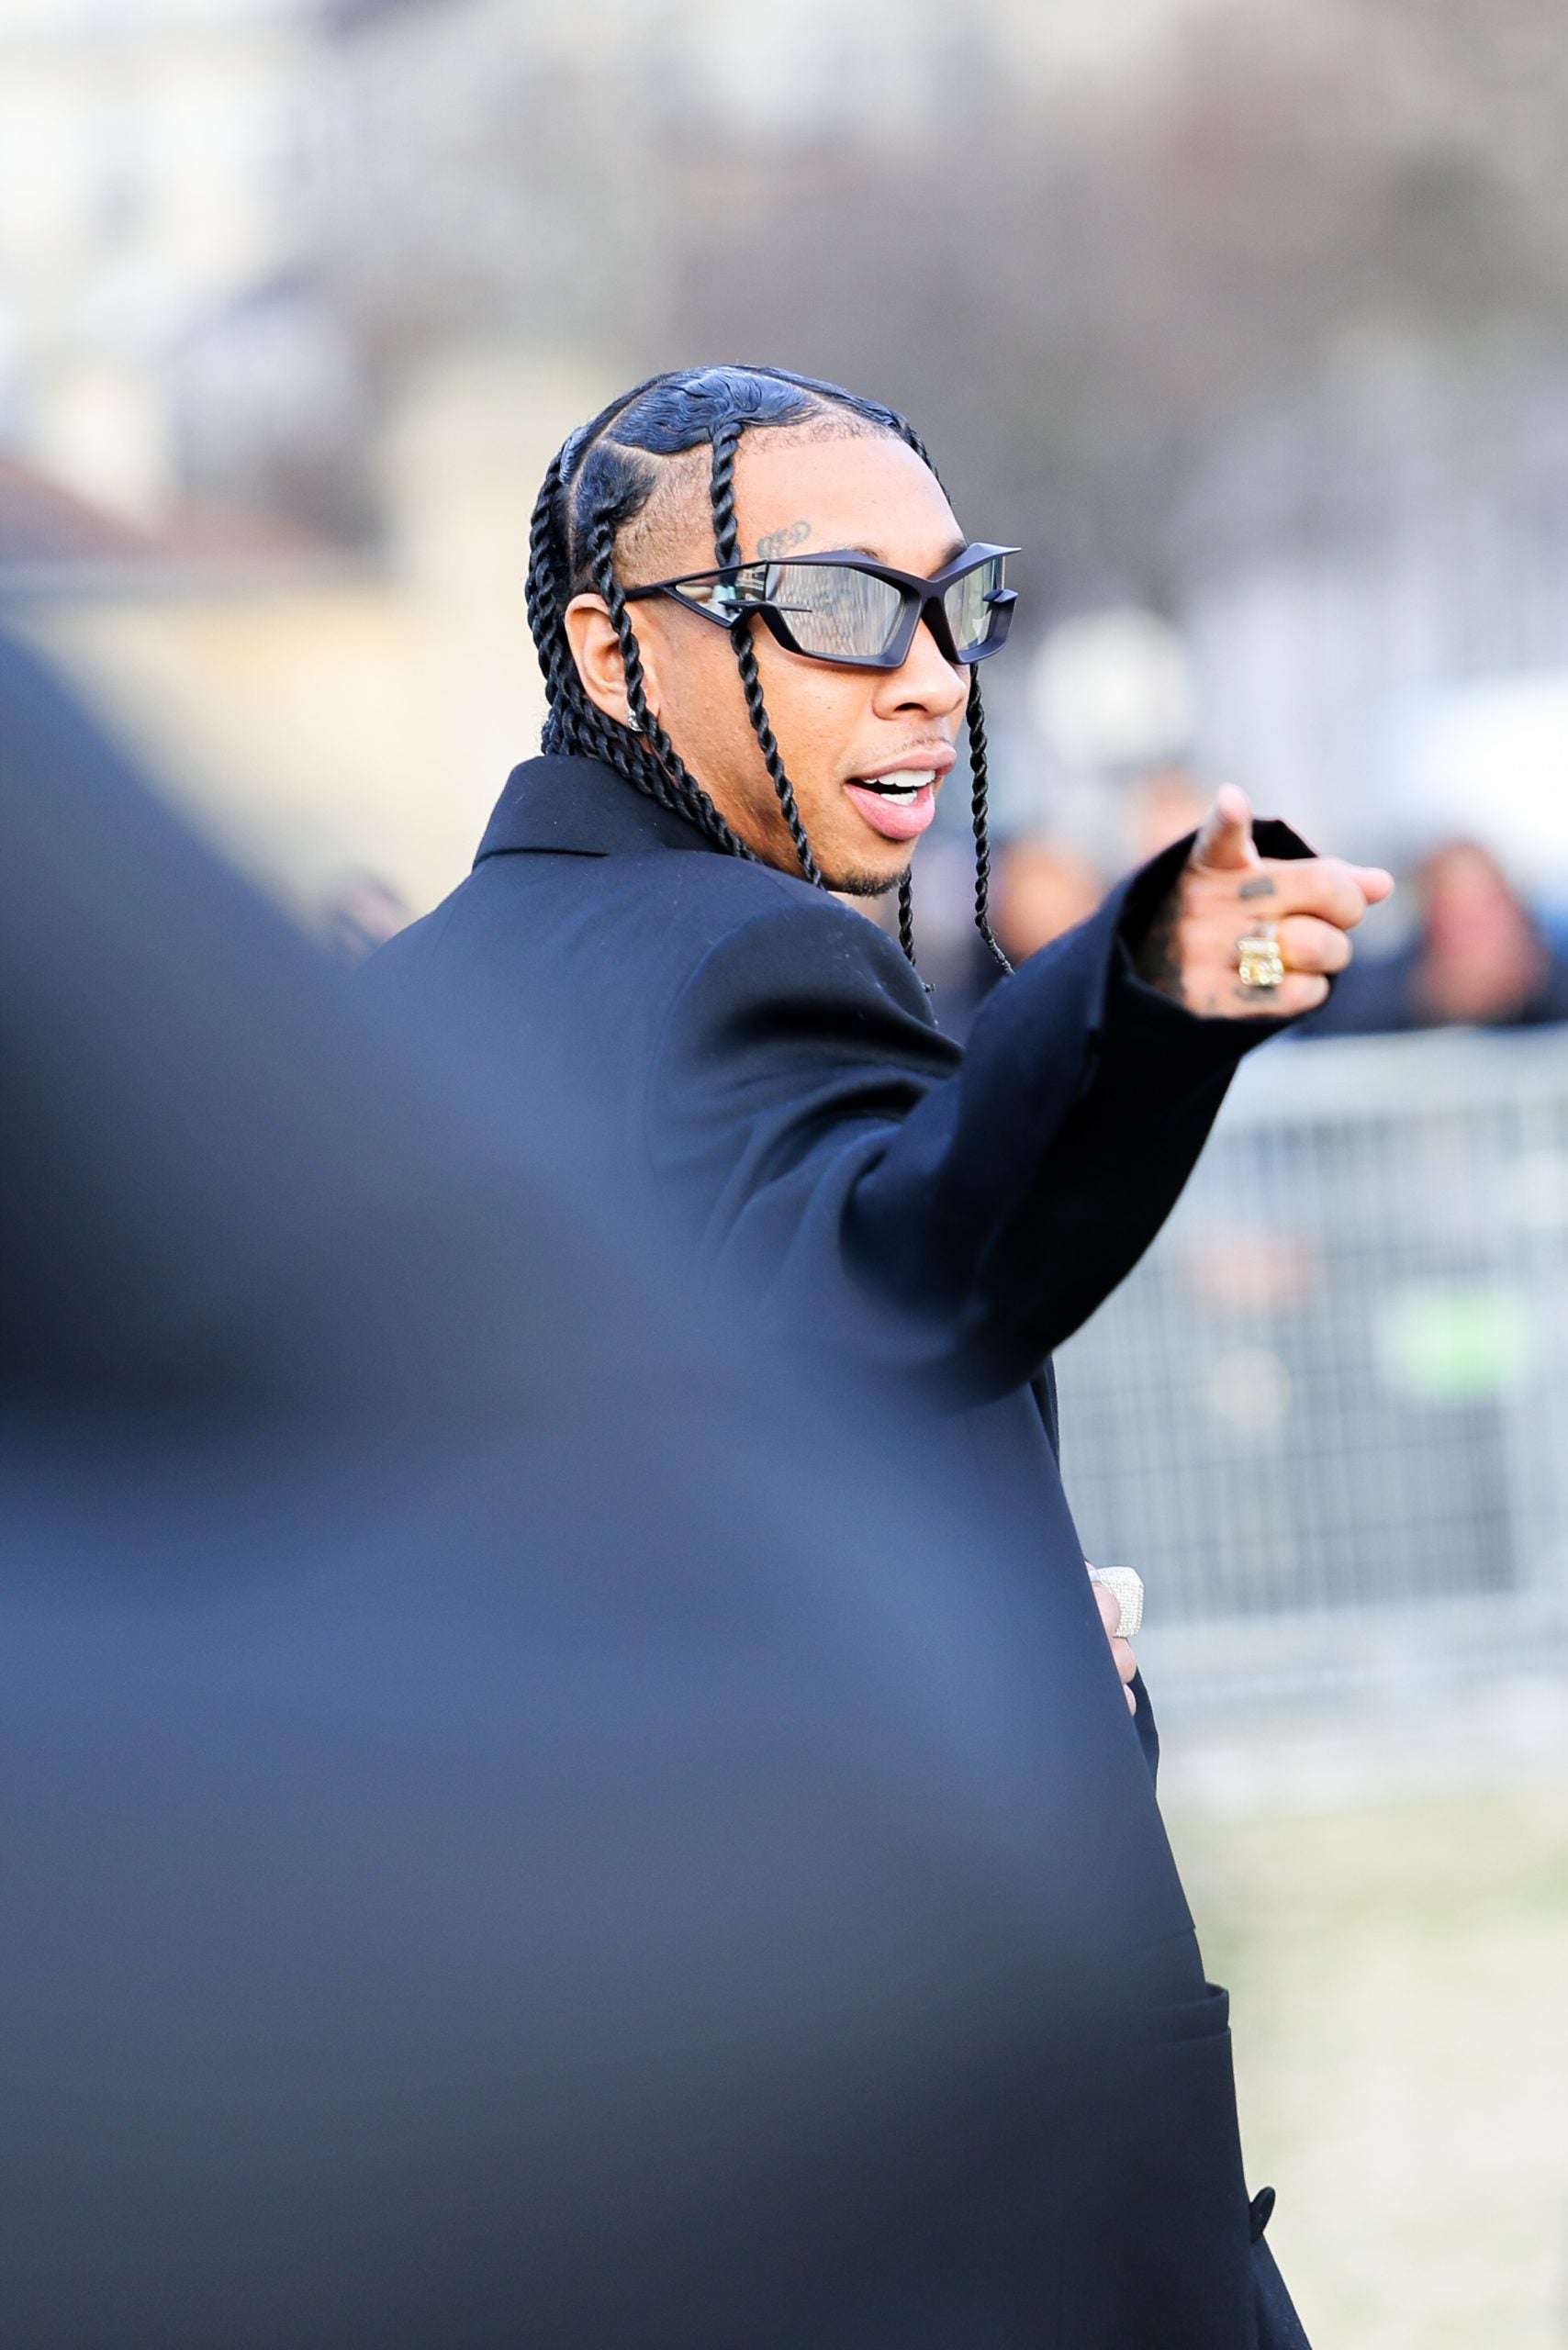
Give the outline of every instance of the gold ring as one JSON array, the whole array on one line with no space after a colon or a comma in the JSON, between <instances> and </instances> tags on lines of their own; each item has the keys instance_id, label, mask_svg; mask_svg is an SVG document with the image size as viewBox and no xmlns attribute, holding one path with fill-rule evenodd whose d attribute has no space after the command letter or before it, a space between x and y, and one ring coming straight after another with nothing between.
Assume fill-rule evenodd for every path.
<instances>
[{"instance_id":1,"label":"gold ring","mask_svg":"<svg viewBox=\"0 0 1568 2350\"><path fill-rule=\"evenodd\" d=\"M1263 923L1253 932L1238 939L1237 946L1240 985L1247 990L1268 991L1278 989L1284 981L1285 967L1277 938L1276 924Z\"/></svg>"}]
</instances>

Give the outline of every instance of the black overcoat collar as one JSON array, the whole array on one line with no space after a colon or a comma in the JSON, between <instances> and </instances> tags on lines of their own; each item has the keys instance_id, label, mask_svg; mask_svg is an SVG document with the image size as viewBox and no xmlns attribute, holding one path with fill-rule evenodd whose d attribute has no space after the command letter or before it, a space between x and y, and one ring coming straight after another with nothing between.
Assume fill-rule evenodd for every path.
<instances>
[{"instance_id":1,"label":"black overcoat collar","mask_svg":"<svg viewBox=\"0 0 1568 2350\"><path fill-rule=\"evenodd\" d=\"M498 854L535 851L596 856L644 853L655 847L704 851L711 846L689 822L656 805L604 764L580 756L548 755L524 762L512 770L480 844L475 863Z\"/></svg>"}]
</instances>

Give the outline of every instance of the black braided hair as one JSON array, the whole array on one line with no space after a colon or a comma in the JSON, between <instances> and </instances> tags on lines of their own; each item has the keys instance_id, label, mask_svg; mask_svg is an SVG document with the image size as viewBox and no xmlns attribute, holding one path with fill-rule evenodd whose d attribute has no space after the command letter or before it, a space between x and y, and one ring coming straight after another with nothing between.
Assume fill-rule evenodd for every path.
<instances>
[{"instance_id":1,"label":"black braided hair","mask_svg":"<svg viewBox=\"0 0 1568 2350\"><path fill-rule=\"evenodd\" d=\"M646 498L646 485L626 508L626 492L594 518L588 554L590 576L610 609L627 673L634 727L623 727L600 711L583 691L564 627L565 610L573 589L569 540L562 511L566 484L588 448L623 410L661 378L649 378L568 438L548 469L532 516L526 598L531 628L544 679L547 709L541 746L546 752L574 753L600 759L655 803L689 820L722 850L749 859L755 853L733 833L678 759L643 698L640 655L612 567L614 529Z\"/></svg>"},{"instance_id":2,"label":"black braided hair","mask_svg":"<svg viewBox=\"0 0 1568 2350\"><path fill-rule=\"evenodd\" d=\"M971 772L971 820L975 848L975 924L982 941L1004 975L1012 970L1011 963L993 934L989 915L990 853L988 821L987 736L977 670L971 669L966 716Z\"/></svg>"},{"instance_id":3,"label":"black braided hair","mask_svg":"<svg viewBox=\"0 0 1568 2350\"><path fill-rule=\"evenodd\" d=\"M911 868L906 866L897 879L897 907L899 939L902 949L912 965L916 961L913 918L913 887Z\"/></svg>"},{"instance_id":4,"label":"black braided hair","mask_svg":"<svg viewBox=\"0 0 1568 2350\"><path fill-rule=\"evenodd\" d=\"M742 613L732 625L731 637L752 729L774 788L782 818L790 833L802 874L812 885L823 886L823 877L812 854L765 707L749 615ZM740 564L741 551L735 519L734 476L736 453L744 424L733 416L720 426L713 436L711 478L711 495L716 558L721 568Z\"/></svg>"},{"instance_id":5,"label":"black braided hair","mask_svg":"<svg viewBox=\"0 0 1568 2350\"><path fill-rule=\"evenodd\" d=\"M747 428L793 424L837 408L902 442L940 479L920 436L896 410L823 381L765 366L715 366L647 377L569 436L546 473L532 517L527 595L530 625L543 677L547 706L541 749L601 759L643 794L692 824L721 852L756 861L756 852L730 826L682 760L646 700L640 649L613 563L617 535L645 506L657 478L654 460L711 443L710 489L717 564L723 568L742 561L734 509L734 474L740 436ZM599 711L584 690L564 627L566 603L588 586L604 599L622 655L631 724L622 724ZM803 877L817 887L828 887L813 855L763 700L750 618L742 616L731 631L746 710ZM977 861L976 917L980 935L1004 969L1008 967L989 926L984 722L972 676L968 709ZM907 867L898 884L900 944L914 962L911 882Z\"/></svg>"},{"instance_id":6,"label":"black braided hair","mask_svg":"<svg viewBox=\"0 0 1568 2350\"><path fill-rule=\"evenodd\" d=\"M602 516L591 523L588 548L591 580L607 605L621 653L633 727L622 730L596 711L602 728L640 737L646 744L655 770L649 779L650 794L704 833L718 847L750 857L755 854L733 832L680 759L663 727L646 701L640 650L613 565L613 528Z\"/></svg>"}]
</instances>

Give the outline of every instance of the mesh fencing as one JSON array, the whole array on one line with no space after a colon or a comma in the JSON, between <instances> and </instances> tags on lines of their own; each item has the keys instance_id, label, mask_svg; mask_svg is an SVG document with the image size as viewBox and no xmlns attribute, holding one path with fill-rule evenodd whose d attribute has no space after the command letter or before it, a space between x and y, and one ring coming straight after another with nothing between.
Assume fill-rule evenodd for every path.
<instances>
[{"instance_id":1,"label":"mesh fencing","mask_svg":"<svg viewBox=\"0 0 1568 2350\"><path fill-rule=\"evenodd\" d=\"M1059 1359L1066 1485L1090 1559L1137 1566L1148 1585L1147 1654L1169 1695L1349 1691L1373 1679L1468 1675L1568 1653L1568 1029L1280 1044L1245 1063L1189 1190L1146 1261Z\"/></svg>"}]
</instances>

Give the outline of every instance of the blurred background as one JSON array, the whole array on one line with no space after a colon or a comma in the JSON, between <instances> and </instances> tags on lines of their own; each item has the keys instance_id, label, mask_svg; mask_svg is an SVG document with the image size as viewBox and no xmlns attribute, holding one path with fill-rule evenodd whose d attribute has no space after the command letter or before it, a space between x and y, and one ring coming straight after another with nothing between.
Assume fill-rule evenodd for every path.
<instances>
[{"instance_id":1,"label":"blurred background","mask_svg":"<svg viewBox=\"0 0 1568 2350\"><path fill-rule=\"evenodd\" d=\"M353 960L458 880L510 765L534 748L541 709L521 603L529 508L565 431L642 373L711 357L765 359L846 381L903 408L932 443L968 529L1024 544L1014 647L990 672L1001 934L1022 955L1080 917L1115 872L1187 829L1214 778L1230 776L1321 844L1394 863L1406 883L1316 1033L1249 1064L1198 1181L1148 1264L1061 1362L1068 1483L1092 1556L1137 1564L1151 1589L1145 1657L1167 1727L1166 1805L1216 1972L1233 1980L1250 2168L1284 2189L1274 2238L1316 2342L1350 2350L1537 2350L1568 2335L1568 21L1551 0L802 0L764 14L647 0L0 0L0 620L39 643L153 764L178 804L336 953ZM916 925L945 1021L960 1030L987 983L967 930L970 872L961 822L922 848Z\"/></svg>"}]
</instances>

